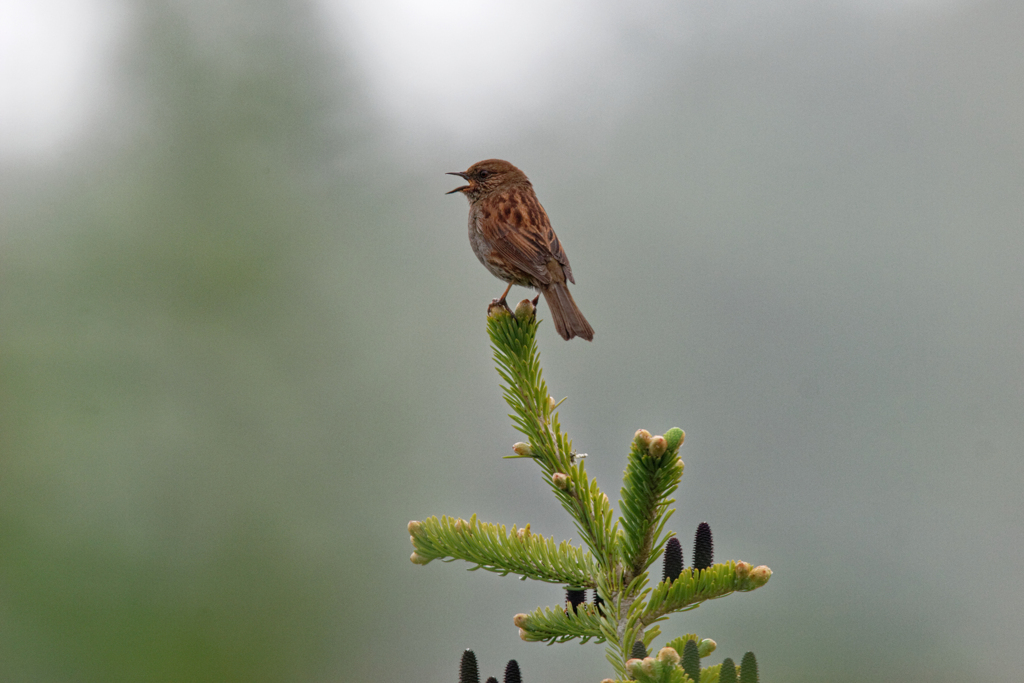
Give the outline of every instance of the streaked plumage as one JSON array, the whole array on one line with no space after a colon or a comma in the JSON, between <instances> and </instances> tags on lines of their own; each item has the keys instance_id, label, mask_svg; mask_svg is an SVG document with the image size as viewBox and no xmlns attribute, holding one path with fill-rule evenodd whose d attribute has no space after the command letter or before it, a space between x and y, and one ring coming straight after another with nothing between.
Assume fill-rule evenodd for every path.
<instances>
[{"instance_id":1,"label":"streaked plumage","mask_svg":"<svg viewBox=\"0 0 1024 683\"><path fill-rule=\"evenodd\" d=\"M529 180L519 169L507 161L491 159L476 163L464 172L451 173L466 179L470 184L455 189L448 193L461 192L466 196L470 205L468 228L470 243L479 260L493 274L510 285L497 301L503 301L512 284L538 289L548 303L557 332L566 340L578 336L589 341L593 339L593 330L576 305L568 289L568 282L575 283L569 261Z\"/></svg>"}]
</instances>

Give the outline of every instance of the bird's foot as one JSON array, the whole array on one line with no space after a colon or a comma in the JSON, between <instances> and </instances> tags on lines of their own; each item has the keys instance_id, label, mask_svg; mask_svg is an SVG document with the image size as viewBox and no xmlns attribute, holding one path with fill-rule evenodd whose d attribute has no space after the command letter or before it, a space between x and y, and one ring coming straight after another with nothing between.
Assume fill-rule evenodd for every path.
<instances>
[{"instance_id":1,"label":"bird's foot","mask_svg":"<svg viewBox=\"0 0 1024 683\"><path fill-rule=\"evenodd\" d=\"M510 314L514 315L513 311L508 305L505 298L503 297L499 299L497 298L491 300L487 310L489 316L493 313L495 309L503 309Z\"/></svg>"}]
</instances>

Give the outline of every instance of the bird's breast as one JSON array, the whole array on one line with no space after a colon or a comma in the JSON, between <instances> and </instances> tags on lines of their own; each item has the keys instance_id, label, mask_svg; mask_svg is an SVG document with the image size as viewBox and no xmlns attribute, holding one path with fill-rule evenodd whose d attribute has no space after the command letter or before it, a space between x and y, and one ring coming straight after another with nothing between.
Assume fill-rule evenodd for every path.
<instances>
[{"instance_id":1,"label":"bird's breast","mask_svg":"<svg viewBox=\"0 0 1024 683\"><path fill-rule=\"evenodd\" d=\"M479 206L475 205L471 205L469 214L468 225L468 235L471 246L475 254L482 264L490 270L491 267L488 261L492 248L484 238L479 225L482 216Z\"/></svg>"}]
</instances>

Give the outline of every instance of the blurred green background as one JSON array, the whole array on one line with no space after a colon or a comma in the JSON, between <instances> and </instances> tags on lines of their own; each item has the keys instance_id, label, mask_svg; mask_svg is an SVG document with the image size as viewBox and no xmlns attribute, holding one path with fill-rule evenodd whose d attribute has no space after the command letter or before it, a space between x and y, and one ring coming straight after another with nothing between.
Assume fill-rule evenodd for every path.
<instances>
[{"instance_id":1,"label":"blurred green background","mask_svg":"<svg viewBox=\"0 0 1024 683\"><path fill-rule=\"evenodd\" d=\"M574 529L526 462L501 460L517 437L506 416L484 329L485 306L502 288L476 261L465 239L466 201L443 195L458 180L442 174L491 156L510 159L530 175L574 264L576 300L597 331L594 343L562 342L546 322L539 337L548 385L565 402L561 420L606 492L616 494L632 432L684 427L686 471L672 524L687 545L699 521L711 523L718 557L769 565L776 574L767 588L672 618L668 636L694 631L720 642L714 661L756 651L764 681L1013 681L1021 668L1024 444L1024 7L1018 1L722 2L489 6L485 3L84 2L5 7L8 39L26 15L52 40L6 68L0 185L0 679L16 681L455 681L461 649L474 648L486 678L516 657L527 681L597 681L611 673L599 645L530 645L519 640L512 615L562 600L560 589L438 563L412 566L406 521L444 513L522 526L565 539ZM33 110L28 94L52 72L74 77L75 97Z\"/></svg>"}]
</instances>

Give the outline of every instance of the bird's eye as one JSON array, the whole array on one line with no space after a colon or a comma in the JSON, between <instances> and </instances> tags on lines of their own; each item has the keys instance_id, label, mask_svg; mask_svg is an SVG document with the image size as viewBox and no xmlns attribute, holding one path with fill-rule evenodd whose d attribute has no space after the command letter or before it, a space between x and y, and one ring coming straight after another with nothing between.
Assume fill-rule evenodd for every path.
<instances>
[{"instance_id":1,"label":"bird's eye","mask_svg":"<svg viewBox=\"0 0 1024 683\"><path fill-rule=\"evenodd\" d=\"M489 171L485 169L483 170L478 171L478 176L481 180L486 178L490 175L490 171Z\"/></svg>"}]
</instances>

